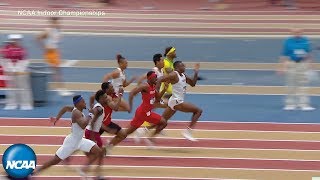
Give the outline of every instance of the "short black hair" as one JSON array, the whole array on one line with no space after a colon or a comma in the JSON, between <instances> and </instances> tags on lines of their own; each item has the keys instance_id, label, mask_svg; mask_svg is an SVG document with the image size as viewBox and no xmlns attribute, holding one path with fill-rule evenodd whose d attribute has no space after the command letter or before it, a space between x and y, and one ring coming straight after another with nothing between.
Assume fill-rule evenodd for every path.
<instances>
[{"instance_id":1,"label":"short black hair","mask_svg":"<svg viewBox=\"0 0 320 180\"><path fill-rule=\"evenodd\" d=\"M111 83L112 82L103 82L101 85L101 89L104 91L106 91L109 87Z\"/></svg>"},{"instance_id":2,"label":"short black hair","mask_svg":"<svg viewBox=\"0 0 320 180\"><path fill-rule=\"evenodd\" d=\"M154 73L156 73L154 71L150 71L147 73L147 77L148 77Z\"/></svg>"},{"instance_id":3,"label":"short black hair","mask_svg":"<svg viewBox=\"0 0 320 180\"><path fill-rule=\"evenodd\" d=\"M100 97L104 95L106 93L102 90L98 90L95 95L95 99L98 103L100 98Z\"/></svg>"},{"instance_id":4,"label":"short black hair","mask_svg":"<svg viewBox=\"0 0 320 180\"><path fill-rule=\"evenodd\" d=\"M80 95L75 95L73 98L73 102L74 102L80 97L82 96Z\"/></svg>"},{"instance_id":5,"label":"short black hair","mask_svg":"<svg viewBox=\"0 0 320 180\"><path fill-rule=\"evenodd\" d=\"M183 62L181 61L175 61L173 64L174 68L175 68L180 64Z\"/></svg>"},{"instance_id":6,"label":"short black hair","mask_svg":"<svg viewBox=\"0 0 320 180\"><path fill-rule=\"evenodd\" d=\"M154 54L153 59L154 64L156 65L156 62L160 61L162 56L162 54L158 53L159 54Z\"/></svg>"},{"instance_id":7,"label":"short black hair","mask_svg":"<svg viewBox=\"0 0 320 180\"><path fill-rule=\"evenodd\" d=\"M165 50L164 56L167 56L168 52L173 48L171 45L169 48L168 46Z\"/></svg>"}]
</instances>

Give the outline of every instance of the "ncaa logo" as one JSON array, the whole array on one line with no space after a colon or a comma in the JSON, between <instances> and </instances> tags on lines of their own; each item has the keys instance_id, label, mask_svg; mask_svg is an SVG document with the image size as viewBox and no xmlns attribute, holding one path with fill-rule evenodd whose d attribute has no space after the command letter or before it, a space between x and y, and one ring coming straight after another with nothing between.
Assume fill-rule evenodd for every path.
<instances>
[{"instance_id":1,"label":"ncaa logo","mask_svg":"<svg viewBox=\"0 0 320 180\"><path fill-rule=\"evenodd\" d=\"M2 160L3 167L9 176L16 178L24 178L31 174L34 170L36 167L36 157L35 153L32 148L24 144L15 144L6 149L6 150L3 155Z\"/></svg>"}]
</instances>

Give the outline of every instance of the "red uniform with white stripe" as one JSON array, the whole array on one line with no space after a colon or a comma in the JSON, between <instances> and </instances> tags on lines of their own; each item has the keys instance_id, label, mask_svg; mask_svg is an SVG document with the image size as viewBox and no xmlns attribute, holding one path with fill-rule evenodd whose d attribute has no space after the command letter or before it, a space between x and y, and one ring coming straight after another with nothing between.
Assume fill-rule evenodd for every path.
<instances>
[{"instance_id":1,"label":"red uniform with white stripe","mask_svg":"<svg viewBox=\"0 0 320 180\"><path fill-rule=\"evenodd\" d=\"M132 121L131 122L131 126L138 128L146 121L153 124L159 124L161 117L159 114L152 112L152 110L154 107L155 98L156 92L155 85L149 85L148 88L149 89L145 92L141 92L142 96L142 102L140 106L137 109L135 113L135 115Z\"/></svg>"}]
</instances>

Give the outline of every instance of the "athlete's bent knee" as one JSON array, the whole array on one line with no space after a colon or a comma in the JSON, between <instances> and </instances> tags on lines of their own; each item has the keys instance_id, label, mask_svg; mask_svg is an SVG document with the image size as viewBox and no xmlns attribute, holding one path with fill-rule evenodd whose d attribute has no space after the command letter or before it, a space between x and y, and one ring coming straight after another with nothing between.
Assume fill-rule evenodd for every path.
<instances>
[{"instance_id":1,"label":"athlete's bent knee","mask_svg":"<svg viewBox=\"0 0 320 180\"><path fill-rule=\"evenodd\" d=\"M91 149L91 152L93 155L98 157L99 156L102 154L102 149L100 148L96 145L92 147L94 148Z\"/></svg>"},{"instance_id":2,"label":"athlete's bent knee","mask_svg":"<svg viewBox=\"0 0 320 180\"><path fill-rule=\"evenodd\" d=\"M128 136L127 135L124 130L120 130L116 135L118 136L118 138L124 139Z\"/></svg>"}]
</instances>

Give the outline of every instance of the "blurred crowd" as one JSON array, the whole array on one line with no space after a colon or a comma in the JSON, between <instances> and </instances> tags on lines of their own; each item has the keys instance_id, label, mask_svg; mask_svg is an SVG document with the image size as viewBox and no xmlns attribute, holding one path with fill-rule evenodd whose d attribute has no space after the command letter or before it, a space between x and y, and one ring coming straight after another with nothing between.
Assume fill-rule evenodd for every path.
<instances>
[{"instance_id":1,"label":"blurred crowd","mask_svg":"<svg viewBox=\"0 0 320 180\"><path fill-rule=\"evenodd\" d=\"M278 5L276 4L282 5L289 9L296 9L296 5L295 0L269 0L272 5Z\"/></svg>"},{"instance_id":2,"label":"blurred crowd","mask_svg":"<svg viewBox=\"0 0 320 180\"><path fill-rule=\"evenodd\" d=\"M27 57L27 50L23 47L21 42L23 38L23 36L19 34L12 34L8 36L7 41L5 41L1 51L2 56L1 65L3 68L2 80L5 80L5 85L8 89L6 95L6 105L4 109L7 110L17 109L19 105L21 110L29 110L33 109L33 105L32 94L30 86L30 75L28 70L28 66L29 62L26 57Z\"/></svg>"}]
</instances>

